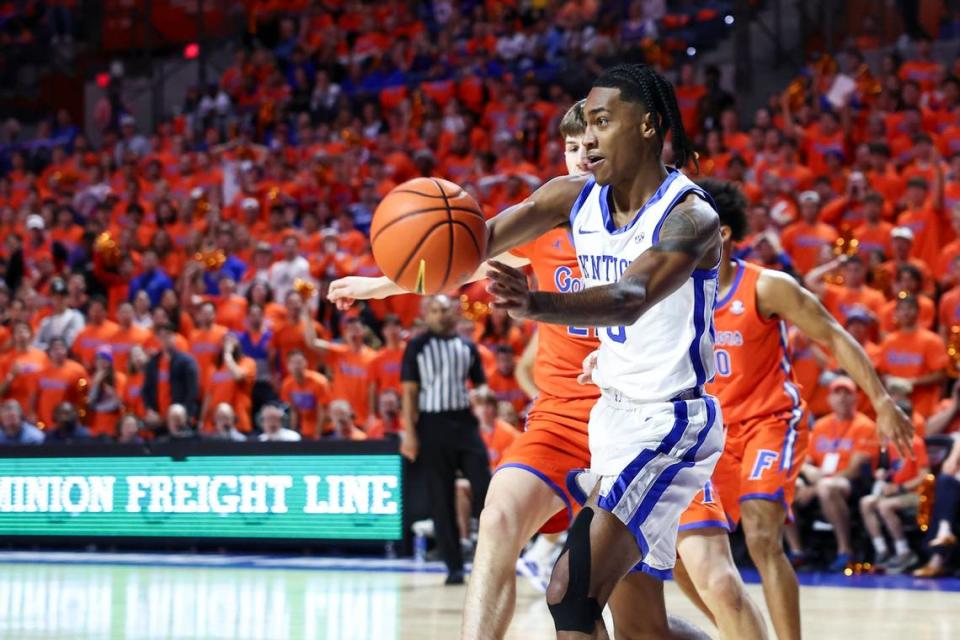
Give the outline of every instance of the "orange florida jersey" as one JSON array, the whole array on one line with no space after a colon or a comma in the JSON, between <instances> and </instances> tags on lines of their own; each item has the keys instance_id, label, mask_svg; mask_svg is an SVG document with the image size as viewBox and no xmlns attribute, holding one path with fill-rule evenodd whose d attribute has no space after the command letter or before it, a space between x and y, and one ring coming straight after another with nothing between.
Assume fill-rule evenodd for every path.
<instances>
[{"instance_id":1,"label":"orange florida jersey","mask_svg":"<svg viewBox=\"0 0 960 640\"><path fill-rule=\"evenodd\" d=\"M581 372L583 359L600 345L594 329L538 323L539 340L534 379L542 400L545 396L564 400L593 399L599 397L599 389L594 385L580 385L576 379ZM583 282L574 247L567 228L556 228L535 240L512 251L515 255L528 259L538 282L538 290L565 293L583 290Z\"/></svg>"},{"instance_id":2,"label":"orange florida jersey","mask_svg":"<svg viewBox=\"0 0 960 640\"><path fill-rule=\"evenodd\" d=\"M716 376L706 389L720 400L726 425L735 425L753 418L785 413L790 414L799 422L803 409L796 379L788 355L786 322L773 318L769 319L762 317L757 304L757 284L763 268L737 260L738 266L730 290L717 301L714 317L716 336L715 344Z\"/></svg>"}]
</instances>

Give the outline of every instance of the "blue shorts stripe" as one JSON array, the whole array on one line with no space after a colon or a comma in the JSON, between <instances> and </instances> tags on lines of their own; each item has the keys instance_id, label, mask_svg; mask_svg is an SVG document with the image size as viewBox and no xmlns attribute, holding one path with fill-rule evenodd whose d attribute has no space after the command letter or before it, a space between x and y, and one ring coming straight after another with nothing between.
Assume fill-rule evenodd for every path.
<instances>
[{"instance_id":1,"label":"blue shorts stripe","mask_svg":"<svg viewBox=\"0 0 960 640\"><path fill-rule=\"evenodd\" d=\"M664 455L670 452L682 438L689 423L686 404L682 401L674 402L675 425L656 449L644 449L634 460L629 463L619 476L609 492L600 498L598 505L608 511L613 511L632 482L648 463L658 455Z\"/></svg>"},{"instance_id":2,"label":"blue shorts stripe","mask_svg":"<svg viewBox=\"0 0 960 640\"><path fill-rule=\"evenodd\" d=\"M696 442L683 456L679 461L669 466L664 470L653 484L628 525L629 530L637 532L651 513L678 473L683 469L694 465L697 453L714 425L717 414L714 398L708 396L703 399L707 410L707 420L698 435ZM685 402L679 402L674 406L683 405L683 421L687 423L687 408Z\"/></svg>"},{"instance_id":3,"label":"blue shorts stripe","mask_svg":"<svg viewBox=\"0 0 960 640\"><path fill-rule=\"evenodd\" d=\"M630 573L635 573L642 572L664 581L669 580L672 576L672 569L656 569L641 561L630 570Z\"/></svg>"},{"instance_id":4,"label":"blue shorts stripe","mask_svg":"<svg viewBox=\"0 0 960 640\"><path fill-rule=\"evenodd\" d=\"M572 498L582 507L586 502L589 497L585 494L577 481L577 477L582 473L586 471L585 469L573 469L568 472L566 479L566 486Z\"/></svg>"}]
</instances>

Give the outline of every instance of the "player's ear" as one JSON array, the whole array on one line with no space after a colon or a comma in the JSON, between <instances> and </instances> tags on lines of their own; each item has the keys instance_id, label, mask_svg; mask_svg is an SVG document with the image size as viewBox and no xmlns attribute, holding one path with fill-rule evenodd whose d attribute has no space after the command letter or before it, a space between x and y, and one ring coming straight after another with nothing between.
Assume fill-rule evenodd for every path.
<instances>
[{"instance_id":1,"label":"player's ear","mask_svg":"<svg viewBox=\"0 0 960 640\"><path fill-rule=\"evenodd\" d=\"M646 111L642 113L641 119L640 130L642 136L647 139L651 139L657 136L656 122L657 114L650 111Z\"/></svg>"},{"instance_id":2,"label":"player's ear","mask_svg":"<svg viewBox=\"0 0 960 640\"><path fill-rule=\"evenodd\" d=\"M732 237L732 227L725 225L721 225L720 229L721 233L722 241L725 243L730 241Z\"/></svg>"}]
</instances>

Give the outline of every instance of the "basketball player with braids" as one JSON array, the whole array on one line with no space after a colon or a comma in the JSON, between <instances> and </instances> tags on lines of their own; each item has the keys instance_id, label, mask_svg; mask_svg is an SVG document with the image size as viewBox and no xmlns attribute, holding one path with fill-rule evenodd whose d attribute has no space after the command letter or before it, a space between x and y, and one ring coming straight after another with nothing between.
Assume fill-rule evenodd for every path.
<instances>
[{"instance_id":1,"label":"basketball player with braids","mask_svg":"<svg viewBox=\"0 0 960 640\"><path fill-rule=\"evenodd\" d=\"M540 391L527 420L526 430L507 452L493 476L480 521L480 534L467 594L462 638L503 638L509 625L516 599L515 563L522 548L534 534L565 531L580 508L567 489L566 476L571 469L589 465L587 426L590 411L599 394L596 386L577 383L583 359L599 345L592 329L551 325L540 325L534 378ZM619 637L630 638L641 634L661 638L700 638L707 637L678 618L665 616L661 581L638 572L630 577L630 598L623 601L623 606L612 606ZM498 259L517 268L530 264L542 285L557 291L579 290L582 286L580 271L568 228L557 228L522 246L500 255ZM387 278L346 277L332 282L327 297L345 309L356 299L384 298L405 292ZM560 124L569 175L585 174L582 141L585 125L581 101L569 110ZM471 281L485 278L489 267L482 265ZM717 507L712 519L723 518L722 510ZM638 618L633 614L639 610L644 614Z\"/></svg>"}]
</instances>

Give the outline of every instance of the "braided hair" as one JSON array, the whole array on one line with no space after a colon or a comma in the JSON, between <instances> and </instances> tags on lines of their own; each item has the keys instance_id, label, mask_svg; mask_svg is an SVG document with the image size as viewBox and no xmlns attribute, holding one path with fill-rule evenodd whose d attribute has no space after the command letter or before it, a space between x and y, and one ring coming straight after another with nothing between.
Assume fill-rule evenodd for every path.
<instances>
[{"instance_id":1,"label":"braided hair","mask_svg":"<svg viewBox=\"0 0 960 640\"><path fill-rule=\"evenodd\" d=\"M613 88L620 89L620 100L642 103L649 113L653 115L653 126L658 135L661 147L667 133L671 131L676 167L681 168L692 160L699 169L694 147L684 128L674 90L670 82L647 64L620 64L604 71L593 83L593 87Z\"/></svg>"}]
</instances>

